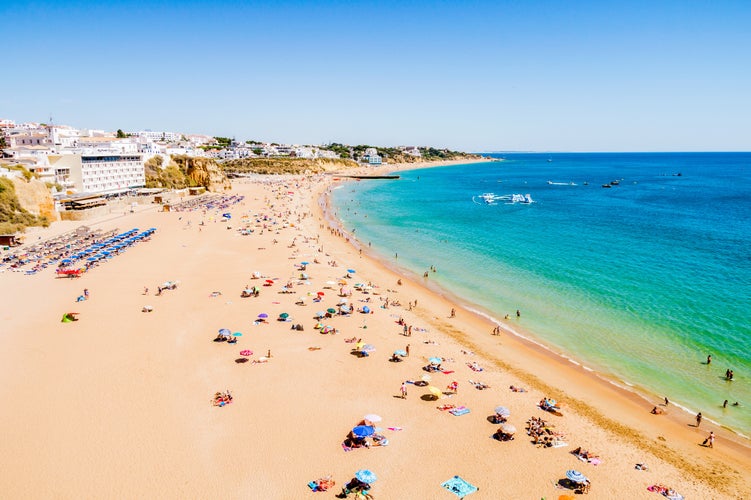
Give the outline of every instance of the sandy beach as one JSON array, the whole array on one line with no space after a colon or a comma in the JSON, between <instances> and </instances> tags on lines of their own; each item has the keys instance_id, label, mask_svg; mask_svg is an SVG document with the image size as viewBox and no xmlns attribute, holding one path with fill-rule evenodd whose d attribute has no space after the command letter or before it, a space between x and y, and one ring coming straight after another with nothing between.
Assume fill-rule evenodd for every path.
<instances>
[{"instance_id":1,"label":"sandy beach","mask_svg":"<svg viewBox=\"0 0 751 500\"><path fill-rule=\"evenodd\" d=\"M649 402L508 331L524 331L512 318L493 336L494 324L464 308L459 300L424 285L422 279L393 268L359 246L324 214L326 192L337 182L332 177L276 177L234 181L231 195L245 195L244 200L228 208L164 213L152 204L85 224L97 230L158 228L154 236L77 278L56 278L53 267L31 276L8 270L1 273L0 393L5 403L0 415L4 436L0 488L8 498L333 498L359 469L369 469L379 477L370 491L377 498L457 498L440 484L457 475L480 489L467 498L557 498L575 493L560 484L571 468L589 477L591 498L660 498L647 487L664 484L686 498L746 498L751 490L751 455L748 441L705 422L696 428L693 417L657 399ZM346 435L369 413L383 418L373 426L389 445L345 450ZM507 406L516 433L510 442L492 439L499 426L488 421L497 406ZM533 443L525 429L531 417L545 419L552 447ZM408 383L406 398L399 397L403 381L420 381L426 374L443 395L432 399L428 387ZM80 224L62 223L32 233L38 240L73 229ZM308 482L330 475L337 484L326 492L311 492ZM337 331L321 335L314 314L331 308L338 312L320 323ZM222 328L242 334L234 344L213 341ZM545 396L562 403L557 415L537 407ZM221 407L213 404L214 394L229 391L233 401ZM364 358L353 354L358 339L374 348ZM587 462L571 453L578 447L598 457ZM61 323L62 313L78 311L79 322ZM178 280L178 287L156 295L158 285ZM391 363L392 353L409 345L409 355ZM711 430L718 436L713 448L700 445ZM351 315L338 315L341 298L355 310ZM440 371L424 371L434 357L441 358ZM258 297L240 297L243 289L259 287ZM455 417L448 405L471 410ZM429 165L392 166L392 171ZM88 288L88 300L75 301ZM666 414L649 414L655 405ZM457 392L446 390L455 381Z\"/></svg>"}]
</instances>

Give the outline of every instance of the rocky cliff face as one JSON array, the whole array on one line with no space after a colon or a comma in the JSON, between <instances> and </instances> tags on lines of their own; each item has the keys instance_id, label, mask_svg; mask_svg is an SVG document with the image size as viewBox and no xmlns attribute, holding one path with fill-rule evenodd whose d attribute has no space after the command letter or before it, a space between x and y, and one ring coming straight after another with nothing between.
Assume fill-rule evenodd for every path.
<instances>
[{"instance_id":1,"label":"rocky cliff face","mask_svg":"<svg viewBox=\"0 0 751 500\"><path fill-rule=\"evenodd\" d=\"M172 160L185 175L189 180L191 185L204 187L210 191L222 191L231 189L231 183L219 165L213 159L182 156L173 156Z\"/></svg>"},{"instance_id":2,"label":"rocky cliff face","mask_svg":"<svg viewBox=\"0 0 751 500\"><path fill-rule=\"evenodd\" d=\"M311 174L342 170L357 167L357 163L351 160L319 158L314 159L296 158L247 158L249 159L233 160L220 164L226 172L237 173L278 174Z\"/></svg>"},{"instance_id":3,"label":"rocky cliff face","mask_svg":"<svg viewBox=\"0 0 751 500\"><path fill-rule=\"evenodd\" d=\"M59 214L55 209L55 203L49 189L44 182L34 179L27 182L25 179L13 179L16 195L21 206L30 213L38 217L44 217L50 222L61 220Z\"/></svg>"}]
</instances>

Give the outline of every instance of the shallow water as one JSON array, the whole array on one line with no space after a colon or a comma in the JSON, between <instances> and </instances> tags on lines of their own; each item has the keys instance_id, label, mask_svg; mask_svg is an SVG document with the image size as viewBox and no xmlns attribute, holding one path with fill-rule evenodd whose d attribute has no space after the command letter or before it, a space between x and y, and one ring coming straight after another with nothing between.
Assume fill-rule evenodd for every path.
<instances>
[{"instance_id":1,"label":"shallow water","mask_svg":"<svg viewBox=\"0 0 751 500\"><path fill-rule=\"evenodd\" d=\"M438 269L429 279L498 319L519 309L522 313L521 324L545 344L606 375L673 401L747 435L751 434L751 357L748 346L751 339L751 153L706 153L612 154L505 154L502 162L444 167L403 172L399 181L367 181L350 183L333 192L333 205L344 227L387 259L420 275L434 265ZM535 204L485 203L478 195L492 192L497 195L530 194ZM734 382L723 380L727 368L735 370ZM621 184L607 189L600 186L617 179ZM712 365L704 364L711 352ZM725 398L732 403L723 409Z\"/></svg>"}]
</instances>

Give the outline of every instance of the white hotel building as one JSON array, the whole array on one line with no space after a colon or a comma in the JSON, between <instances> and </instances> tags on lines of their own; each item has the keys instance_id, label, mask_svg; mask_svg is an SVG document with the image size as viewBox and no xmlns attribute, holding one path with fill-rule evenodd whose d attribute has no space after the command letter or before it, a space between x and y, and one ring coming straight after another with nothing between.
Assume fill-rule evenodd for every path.
<instances>
[{"instance_id":1,"label":"white hotel building","mask_svg":"<svg viewBox=\"0 0 751 500\"><path fill-rule=\"evenodd\" d=\"M79 193L117 194L145 186L145 173L143 155L136 153L123 154L117 153L94 152L94 153L49 155L48 160L55 173L56 180L67 189L72 189Z\"/></svg>"}]
</instances>

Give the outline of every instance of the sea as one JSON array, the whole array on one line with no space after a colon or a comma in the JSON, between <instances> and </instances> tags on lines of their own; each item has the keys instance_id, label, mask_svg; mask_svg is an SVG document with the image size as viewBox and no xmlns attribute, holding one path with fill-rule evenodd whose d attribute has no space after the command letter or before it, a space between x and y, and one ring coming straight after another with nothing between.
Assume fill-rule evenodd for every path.
<instances>
[{"instance_id":1,"label":"sea","mask_svg":"<svg viewBox=\"0 0 751 500\"><path fill-rule=\"evenodd\" d=\"M486 155L498 161L399 172L399 180L368 180L344 183L332 192L331 204L344 229L386 262L420 278L428 271L430 284L461 301L465 307L497 320L511 314L511 328L570 360L600 376L658 402L665 397L692 416L698 413L746 437L751 435L751 153L506 153ZM533 203L513 202L514 195L528 195ZM726 380L726 370L733 370L733 380Z\"/></svg>"}]
</instances>

